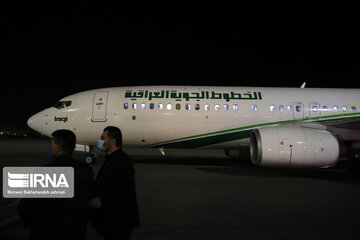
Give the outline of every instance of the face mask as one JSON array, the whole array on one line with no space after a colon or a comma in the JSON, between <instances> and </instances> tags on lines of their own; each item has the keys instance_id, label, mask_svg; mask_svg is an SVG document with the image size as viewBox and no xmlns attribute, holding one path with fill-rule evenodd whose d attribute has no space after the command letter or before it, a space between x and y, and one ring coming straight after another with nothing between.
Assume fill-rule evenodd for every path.
<instances>
[{"instance_id":1,"label":"face mask","mask_svg":"<svg viewBox=\"0 0 360 240\"><path fill-rule=\"evenodd\" d=\"M103 140L99 139L98 142L97 146L99 150L100 149L102 151L106 151L107 149L108 148L104 146L104 142L105 143Z\"/></svg>"}]
</instances>

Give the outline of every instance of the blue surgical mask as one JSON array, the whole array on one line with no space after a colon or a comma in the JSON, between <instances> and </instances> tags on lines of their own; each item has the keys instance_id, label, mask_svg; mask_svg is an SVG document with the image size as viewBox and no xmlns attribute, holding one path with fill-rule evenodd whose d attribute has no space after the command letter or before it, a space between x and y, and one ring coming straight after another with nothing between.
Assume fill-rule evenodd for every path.
<instances>
[{"instance_id":1,"label":"blue surgical mask","mask_svg":"<svg viewBox=\"0 0 360 240\"><path fill-rule=\"evenodd\" d=\"M108 148L104 146L104 142L105 143L103 140L99 139L98 142L97 146L99 150L100 149L102 151L106 151L107 149Z\"/></svg>"}]
</instances>

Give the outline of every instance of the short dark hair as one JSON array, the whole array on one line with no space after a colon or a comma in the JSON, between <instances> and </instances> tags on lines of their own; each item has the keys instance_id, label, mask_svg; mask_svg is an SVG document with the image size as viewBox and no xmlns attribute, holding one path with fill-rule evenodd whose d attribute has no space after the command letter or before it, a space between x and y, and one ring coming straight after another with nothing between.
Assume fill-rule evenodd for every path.
<instances>
[{"instance_id":1,"label":"short dark hair","mask_svg":"<svg viewBox=\"0 0 360 240\"><path fill-rule=\"evenodd\" d=\"M105 132L105 131L107 132L110 139L115 139L115 143L117 147L121 147L122 145L122 134L120 129L116 127L112 126L110 126L106 127L103 131Z\"/></svg>"},{"instance_id":2,"label":"short dark hair","mask_svg":"<svg viewBox=\"0 0 360 240\"><path fill-rule=\"evenodd\" d=\"M72 131L64 129L60 129L62 130L57 130L52 133L52 138L53 136L54 143L59 144L62 148L65 154L66 153L70 154L74 151L76 143L76 137L74 133Z\"/></svg>"}]
</instances>

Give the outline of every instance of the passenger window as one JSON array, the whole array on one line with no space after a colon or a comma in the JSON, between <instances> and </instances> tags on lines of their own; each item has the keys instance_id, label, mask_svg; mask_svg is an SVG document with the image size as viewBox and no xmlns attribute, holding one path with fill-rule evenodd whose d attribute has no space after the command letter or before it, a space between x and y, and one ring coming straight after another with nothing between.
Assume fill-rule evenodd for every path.
<instances>
[{"instance_id":1,"label":"passenger window","mask_svg":"<svg viewBox=\"0 0 360 240\"><path fill-rule=\"evenodd\" d=\"M61 101L57 102L54 106L55 108L60 109L65 108L71 106L72 101Z\"/></svg>"},{"instance_id":2,"label":"passenger window","mask_svg":"<svg viewBox=\"0 0 360 240\"><path fill-rule=\"evenodd\" d=\"M151 111L152 110L154 109L154 103L150 103L149 107Z\"/></svg>"},{"instance_id":3,"label":"passenger window","mask_svg":"<svg viewBox=\"0 0 360 240\"><path fill-rule=\"evenodd\" d=\"M257 105L252 105L252 111L257 111Z\"/></svg>"},{"instance_id":4,"label":"passenger window","mask_svg":"<svg viewBox=\"0 0 360 240\"><path fill-rule=\"evenodd\" d=\"M333 106L333 110L334 112L338 112L338 107L337 106Z\"/></svg>"},{"instance_id":5,"label":"passenger window","mask_svg":"<svg viewBox=\"0 0 360 240\"><path fill-rule=\"evenodd\" d=\"M185 107L186 110L190 110L191 108L190 104L186 104Z\"/></svg>"},{"instance_id":6,"label":"passenger window","mask_svg":"<svg viewBox=\"0 0 360 240\"><path fill-rule=\"evenodd\" d=\"M209 104L205 104L205 109L206 111L210 110L210 105Z\"/></svg>"},{"instance_id":7,"label":"passenger window","mask_svg":"<svg viewBox=\"0 0 360 240\"><path fill-rule=\"evenodd\" d=\"M279 105L279 111L282 112L284 111L284 106L283 105Z\"/></svg>"},{"instance_id":8,"label":"passenger window","mask_svg":"<svg viewBox=\"0 0 360 240\"><path fill-rule=\"evenodd\" d=\"M167 110L172 110L172 104L168 103L170 104L167 104Z\"/></svg>"},{"instance_id":9,"label":"passenger window","mask_svg":"<svg viewBox=\"0 0 360 240\"><path fill-rule=\"evenodd\" d=\"M176 110L180 110L181 108L181 104L177 103L179 104L176 104Z\"/></svg>"},{"instance_id":10,"label":"passenger window","mask_svg":"<svg viewBox=\"0 0 360 240\"><path fill-rule=\"evenodd\" d=\"M270 105L270 110L271 112L275 111L275 106L274 105Z\"/></svg>"},{"instance_id":11,"label":"passenger window","mask_svg":"<svg viewBox=\"0 0 360 240\"><path fill-rule=\"evenodd\" d=\"M132 105L132 109L136 110L137 108L137 103L133 103Z\"/></svg>"},{"instance_id":12,"label":"passenger window","mask_svg":"<svg viewBox=\"0 0 360 240\"><path fill-rule=\"evenodd\" d=\"M301 106L296 106L296 112L301 112Z\"/></svg>"},{"instance_id":13,"label":"passenger window","mask_svg":"<svg viewBox=\"0 0 360 240\"><path fill-rule=\"evenodd\" d=\"M128 103L124 103L123 107L124 109L128 109L129 105Z\"/></svg>"},{"instance_id":14,"label":"passenger window","mask_svg":"<svg viewBox=\"0 0 360 240\"><path fill-rule=\"evenodd\" d=\"M163 110L164 107L162 103L159 103L158 105L158 109L161 110Z\"/></svg>"},{"instance_id":15,"label":"passenger window","mask_svg":"<svg viewBox=\"0 0 360 240\"><path fill-rule=\"evenodd\" d=\"M357 110L355 106L352 106L351 109L352 112L355 113L357 112Z\"/></svg>"},{"instance_id":16,"label":"passenger window","mask_svg":"<svg viewBox=\"0 0 360 240\"><path fill-rule=\"evenodd\" d=\"M347 112L347 107L345 106L342 107L342 112Z\"/></svg>"},{"instance_id":17,"label":"passenger window","mask_svg":"<svg viewBox=\"0 0 360 240\"><path fill-rule=\"evenodd\" d=\"M292 106L290 105L287 106L287 111L290 112L292 111Z\"/></svg>"},{"instance_id":18,"label":"passenger window","mask_svg":"<svg viewBox=\"0 0 360 240\"><path fill-rule=\"evenodd\" d=\"M236 111L238 111L238 105L236 104L233 105L233 110Z\"/></svg>"},{"instance_id":19,"label":"passenger window","mask_svg":"<svg viewBox=\"0 0 360 240\"><path fill-rule=\"evenodd\" d=\"M218 111L220 110L220 105L216 104L215 106L215 110Z\"/></svg>"},{"instance_id":20,"label":"passenger window","mask_svg":"<svg viewBox=\"0 0 360 240\"><path fill-rule=\"evenodd\" d=\"M195 106L195 110L200 110L200 104L196 104Z\"/></svg>"},{"instance_id":21,"label":"passenger window","mask_svg":"<svg viewBox=\"0 0 360 240\"><path fill-rule=\"evenodd\" d=\"M312 106L312 112L317 112L318 110L317 106Z\"/></svg>"},{"instance_id":22,"label":"passenger window","mask_svg":"<svg viewBox=\"0 0 360 240\"><path fill-rule=\"evenodd\" d=\"M323 106L322 110L325 111L329 110L328 109L328 107L327 106Z\"/></svg>"},{"instance_id":23,"label":"passenger window","mask_svg":"<svg viewBox=\"0 0 360 240\"><path fill-rule=\"evenodd\" d=\"M227 111L228 111L229 107L228 104L225 104L224 106L224 110Z\"/></svg>"},{"instance_id":24,"label":"passenger window","mask_svg":"<svg viewBox=\"0 0 360 240\"><path fill-rule=\"evenodd\" d=\"M145 103L143 103L140 105L142 110L145 110L146 106Z\"/></svg>"}]
</instances>

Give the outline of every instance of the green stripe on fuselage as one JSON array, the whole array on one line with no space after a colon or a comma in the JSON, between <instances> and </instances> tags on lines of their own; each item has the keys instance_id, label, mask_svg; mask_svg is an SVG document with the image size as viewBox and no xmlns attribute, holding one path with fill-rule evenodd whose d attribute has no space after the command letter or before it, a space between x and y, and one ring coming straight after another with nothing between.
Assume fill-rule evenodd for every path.
<instances>
[{"instance_id":1,"label":"green stripe on fuselage","mask_svg":"<svg viewBox=\"0 0 360 240\"><path fill-rule=\"evenodd\" d=\"M259 124L246 126L238 128L230 129L214 132L196 135L191 136L182 138L175 139L154 144L145 146L151 148L157 147L180 148L195 148L215 144L237 140L249 138L252 130L258 128L269 126L274 126L284 124L303 122L309 122L328 123L342 121L349 119L359 118L354 116L360 116L360 113L350 113L348 114L344 114L327 116L308 118L301 120L292 120L273 122Z\"/></svg>"}]
</instances>

